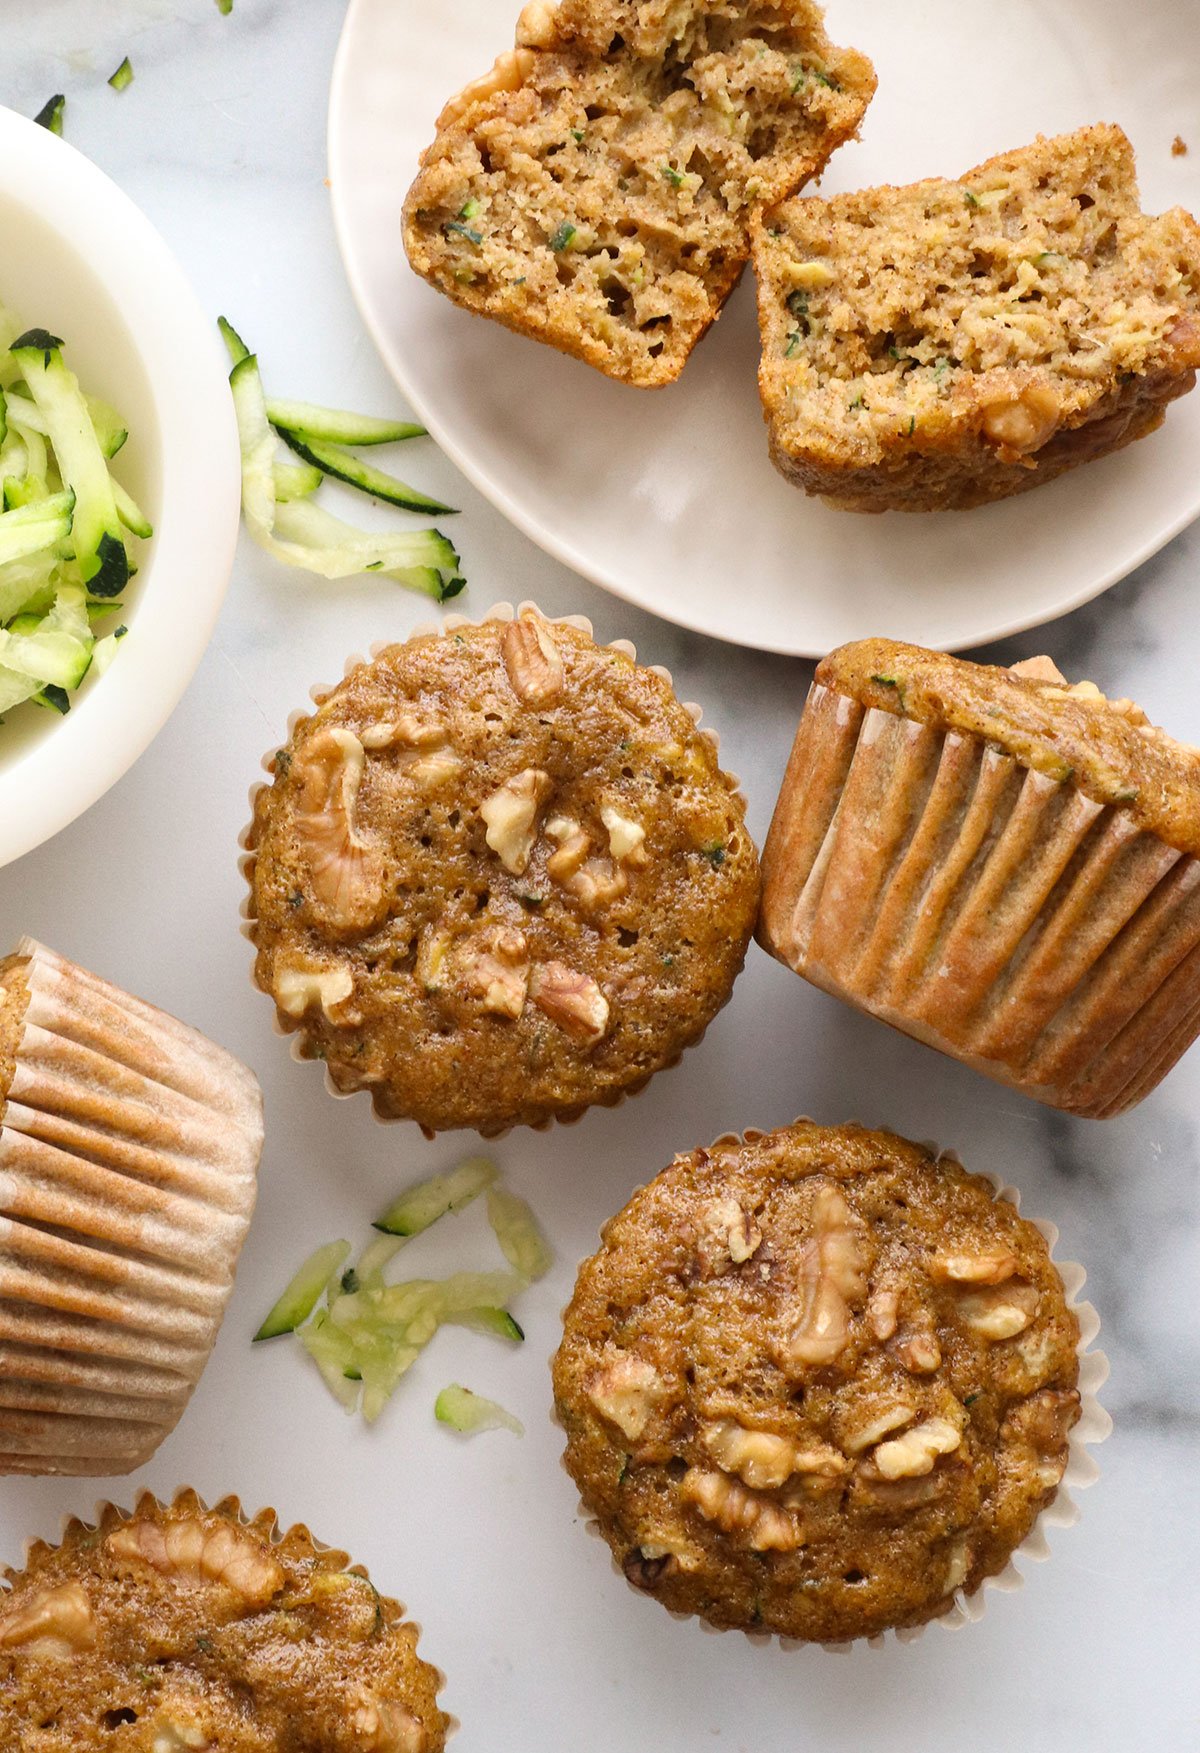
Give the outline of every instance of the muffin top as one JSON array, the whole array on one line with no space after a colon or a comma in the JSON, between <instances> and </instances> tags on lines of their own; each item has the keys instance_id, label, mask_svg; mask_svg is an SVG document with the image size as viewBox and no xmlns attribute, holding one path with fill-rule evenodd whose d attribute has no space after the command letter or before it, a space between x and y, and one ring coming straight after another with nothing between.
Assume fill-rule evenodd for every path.
<instances>
[{"instance_id":1,"label":"muffin top","mask_svg":"<svg viewBox=\"0 0 1200 1753\"><path fill-rule=\"evenodd\" d=\"M143 1753L208 1748L237 1753L441 1753L449 1721L436 1704L440 1674L416 1655L417 1629L338 1551L318 1549L305 1527L280 1535L269 1510L246 1524L232 1498L207 1511L194 1493L184 1492L167 1508L146 1494L130 1517L108 1505L95 1528L73 1519L59 1548L35 1543L22 1572L8 1571L10 1590L0 1594L0 1745L33 1753Z\"/></svg>"},{"instance_id":2,"label":"muffin top","mask_svg":"<svg viewBox=\"0 0 1200 1753\"><path fill-rule=\"evenodd\" d=\"M250 838L257 982L343 1090L369 1088L381 1114L413 1117L430 1130L469 1125L485 1132L572 1115L637 1086L699 1036L730 993L752 930L759 890L757 857L732 780L721 772L712 740L674 696L666 673L639 667L628 647L597 647L584 624L547 621L526 605L519 617L417 636L356 667L295 729L273 763L274 783L258 792Z\"/></svg>"},{"instance_id":3,"label":"muffin top","mask_svg":"<svg viewBox=\"0 0 1200 1753\"><path fill-rule=\"evenodd\" d=\"M568 1437L566 1464L630 1581L675 1610L698 1613L714 1624L832 1642L922 1623L1002 1569L1055 1492L1068 1462L1068 1431L1078 1417L1078 1325L1040 1232L960 1165L888 1133L802 1124L678 1157L604 1228L602 1249L582 1266L554 1369L556 1405Z\"/></svg>"},{"instance_id":4,"label":"muffin top","mask_svg":"<svg viewBox=\"0 0 1200 1753\"><path fill-rule=\"evenodd\" d=\"M1071 782L1100 805L1126 807L1139 826L1185 854L1200 855L1200 750L1179 742L1149 723L1145 713L1129 699L1109 700L1089 681L1070 686L1049 659L1036 659L1012 669L978 664L915 646L873 638L842 646L817 666L816 682L859 703L925 724L981 736L1033 770L1061 783Z\"/></svg>"}]
</instances>

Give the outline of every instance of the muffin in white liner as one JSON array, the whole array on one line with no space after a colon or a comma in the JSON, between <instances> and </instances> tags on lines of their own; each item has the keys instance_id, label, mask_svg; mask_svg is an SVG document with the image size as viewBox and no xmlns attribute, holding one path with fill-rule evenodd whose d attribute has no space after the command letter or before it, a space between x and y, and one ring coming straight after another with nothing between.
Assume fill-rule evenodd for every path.
<instances>
[{"instance_id":1,"label":"muffin in white liner","mask_svg":"<svg viewBox=\"0 0 1200 1753\"><path fill-rule=\"evenodd\" d=\"M263 1133L261 1093L251 1072L204 1036L26 938L0 967L0 1473L115 1475L142 1465L176 1424L210 1354L232 1286L237 1259L253 1210Z\"/></svg>"},{"instance_id":2,"label":"muffin in white liner","mask_svg":"<svg viewBox=\"0 0 1200 1753\"><path fill-rule=\"evenodd\" d=\"M858 1637L879 1647L889 1629L908 1642L935 1621L954 1628L982 1616L986 1587L1020 1587L1016 1556L1047 1557L1046 1529L1076 1520L1070 1493L1099 1476L1087 1446L1105 1439L1112 1423L1095 1398L1108 1373L1094 1308L1079 1300L1083 1268L1052 1262L1055 1228L1018 1218L1016 1193L988 1176L967 1175L954 1155L854 1126L824 1128L800 1121L775 1133L728 1134L664 1169L603 1229L601 1251L583 1264L554 1362L556 1420L569 1437L563 1465L581 1493L581 1515L637 1593L651 1593L676 1618L700 1617L702 1627L845 1648ZM835 1290L839 1248L857 1238L867 1251L841 1285L847 1304L806 1300L806 1266L832 1239ZM788 1202L845 1195L851 1202L824 1240L810 1228L787 1236ZM773 1342L799 1312L811 1335L835 1340L819 1361L781 1367ZM865 1224L854 1179L881 1175L866 1194L889 1203L906 1177L913 1211ZM931 1260L896 1280L894 1232L921 1236ZM898 1291L889 1343L878 1342L877 1313L886 1292ZM751 1355L744 1350L746 1308L769 1311ZM733 1298L721 1320L703 1309L714 1290ZM917 1492L912 1502L873 1503L874 1495ZM946 1355L921 1355L931 1333ZM954 1426L939 1433L930 1420L949 1414ZM905 1455L930 1434L929 1454ZM981 1318L994 1328L985 1340L974 1329ZM954 1251L969 1240L969 1261Z\"/></svg>"},{"instance_id":3,"label":"muffin in white liner","mask_svg":"<svg viewBox=\"0 0 1200 1753\"><path fill-rule=\"evenodd\" d=\"M58 1544L31 1541L21 1569L9 1568L0 1595L0 1741L7 1749L36 1744L41 1753L90 1753L119 1745L168 1753L220 1748L222 1753L260 1753L265 1746L352 1747L364 1753L439 1753L458 1724L437 1705L445 1676L416 1653L420 1632L401 1604L376 1590L364 1567L314 1538L302 1523L283 1529L271 1508L249 1517L234 1496L209 1506L192 1490L184 1487L166 1504L143 1492L132 1512L101 1502L91 1524L71 1517Z\"/></svg>"},{"instance_id":4,"label":"muffin in white liner","mask_svg":"<svg viewBox=\"0 0 1200 1753\"><path fill-rule=\"evenodd\" d=\"M1157 731L1131 701L1108 701L1088 682L1070 688L1047 658L1004 670L881 639L843 647L820 664L795 740L764 852L764 900L757 936L766 949L815 985L1033 1098L1086 1117L1106 1118L1126 1111L1151 1091L1200 1032L1200 753Z\"/></svg>"},{"instance_id":5,"label":"muffin in white liner","mask_svg":"<svg viewBox=\"0 0 1200 1753\"><path fill-rule=\"evenodd\" d=\"M758 897L757 855L746 830L738 780L720 770L716 734L697 727L701 709L676 700L668 671L639 665L628 641L597 647L584 617L549 618L530 603L496 605L478 622L456 615L348 661L343 682L311 690L318 712L291 718L287 745L263 758L273 784L253 788L243 870L249 886L244 929L257 951L253 982L275 1000L277 1027L294 1034L293 1057L323 1059L332 1094L368 1091L379 1119L414 1118L428 1135L459 1125L496 1137L517 1123L541 1127L626 1098L698 1040L729 995L744 958ZM462 678L442 673L458 661Z\"/></svg>"}]
</instances>

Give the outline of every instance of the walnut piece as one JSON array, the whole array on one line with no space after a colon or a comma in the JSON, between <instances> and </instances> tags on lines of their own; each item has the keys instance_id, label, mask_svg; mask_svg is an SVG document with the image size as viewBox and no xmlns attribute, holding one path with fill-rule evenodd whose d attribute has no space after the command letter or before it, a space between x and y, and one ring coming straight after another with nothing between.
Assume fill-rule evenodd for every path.
<instances>
[{"instance_id":1,"label":"walnut piece","mask_svg":"<svg viewBox=\"0 0 1200 1753\"><path fill-rule=\"evenodd\" d=\"M69 1583L40 1593L0 1618L0 1648L11 1650L21 1655L53 1660L68 1660L96 1643L96 1627L87 1593L80 1583Z\"/></svg>"},{"instance_id":2,"label":"walnut piece","mask_svg":"<svg viewBox=\"0 0 1200 1753\"><path fill-rule=\"evenodd\" d=\"M957 1313L967 1326L990 1342L1002 1341L1021 1333L1035 1316L1041 1297L1035 1286L1021 1281L997 1286L986 1286L964 1292L957 1299Z\"/></svg>"},{"instance_id":3,"label":"walnut piece","mask_svg":"<svg viewBox=\"0 0 1200 1753\"><path fill-rule=\"evenodd\" d=\"M150 1753L208 1753L214 1746L207 1736L196 1724L183 1722L178 1716L159 1711L149 1724L154 1735L150 1744ZM179 1706L171 1706L172 1711L177 1710Z\"/></svg>"},{"instance_id":4,"label":"walnut piece","mask_svg":"<svg viewBox=\"0 0 1200 1753\"><path fill-rule=\"evenodd\" d=\"M588 858L565 883L565 887L587 911L595 912L621 898L628 890L628 879L625 869L608 859Z\"/></svg>"},{"instance_id":5,"label":"walnut piece","mask_svg":"<svg viewBox=\"0 0 1200 1753\"><path fill-rule=\"evenodd\" d=\"M954 1593L965 1581L971 1569L972 1558L970 1546L967 1540L961 1539L954 1543L950 1551L944 1585L946 1595Z\"/></svg>"},{"instance_id":6,"label":"walnut piece","mask_svg":"<svg viewBox=\"0 0 1200 1753\"><path fill-rule=\"evenodd\" d=\"M352 1698L351 1728L357 1745L366 1753L423 1753L428 1744L423 1725L405 1706L397 1701L382 1698L364 1687L359 1687Z\"/></svg>"},{"instance_id":7,"label":"walnut piece","mask_svg":"<svg viewBox=\"0 0 1200 1753\"><path fill-rule=\"evenodd\" d=\"M526 1000L530 977L527 940L521 931L498 926L475 941L469 941L458 952L456 962L468 991L482 998L484 1010L515 1020L521 1016Z\"/></svg>"},{"instance_id":8,"label":"walnut piece","mask_svg":"<svg viewBox=\"0 0 1200 1753\"><path fill-rule=\"evenodd\" d=\"M845 1448L852 1454L858 1454L874 1446L891 1433L911 1423L915 1417L917 1409L911 1402L898 1400L872 1413L863 1423L854 1425L843 1438Z\"/></svg>"},{"instance_id":9,"label":"walnut piece","mask_svg":"<svg viewBox=\"0 0 1200 1753\"><path fill-rule=\"evenodd\" d=\"M644 827L623 814L612 803L604 803L600 811L601 820L609 836L609 852L614 861L642 867L648 861L645 846L646 833Z\"/></svg>"},{"instance_id":10,"label":"walnut piece","mask_svg":"<svg viewBox=\"0 0 1200 1753\"><path fill-rule=\"evenodd\" d=\"M546 821L545 830L548 837L557 843L557 850L548 858L546 866L547 873L554 881L565 882L577 872L590 851L591 841L578 822L571 817L555 816Z\"/></svg>"},{"instance_id":11,"label":"walnut piece","mask_svg":"<svg viewBox=\"0 0 1200 1753\"><path fill-rule=\"evenodd\" d=\"M456 122L477 104L482 103L495 94L516 90L534 66L535 57L532 48L519 46L498 56L492 68L485 74L470 82L443 106L436 123L437 129L444 129Z\"/></svg>"},{"instance_id":12,"label":"walnut piece","mask_svg":"<svg viewBox=\"0 0 1200 1753\"><path fill-rule=\"evenodd\" d=\"M982 430L986 439L997 446L1002 455L1021 456L1039 450L1057 430L1062 414L1061 402L1056 390L1050 385L1031 384L1014 397L1010 393L983 408Z\"/></svg>"},{"instance_id":13,"label":"walnut piece","mask_svg":"<svg viewBox=\"0 0 1200 1753\"><path fill-rule=\"evenodd\" d=\"M710 1207L706 1215L706 1229L715 1236L735 1264L742 1264L753 1256L763 1241L763 1233L757 1222L749 1215L738 1201L731 1197L718 1201Z\"/></svg>"},{"instance_id":14,"label":"walnut piece","mask_svg":"<svg viewBox=\"0 0 1200 1753\"><path fill-rule=\"evenodd\" d=\"M883 1286L876 1289L871 1295L867 1310L868 1318L874 1336L882 1342L888 1340L895 1334L898 1324L899 1294L895 1287Z\"/></svg>"},{"instance_id":15,"label":"walnut piece","mask_svg":"<svg viewBox=\"0 0 1200 1753\"><path fill-rule=\"evenodd\" d=\"M1044 1389L1019 1404L1005 1418L1000 1431L1002 1444L1017 1446L1033 1464L1035 1476L1042 1489L1047 1491L1057 1487L1065 1473L1069 1458L1069 1432L1080 1417L1081 1399L1078 1390Z\"/></svg>"},{"instance_id":16,"label":"walnut piece","mask_svg":"<svg viewBox=\"0 0 1200 1753\"><path fill-rule=\"evenodd\" d=\"M329 1021L336 1023L333 1012L352 996L354 989L353 976L347 966L305 966L292 962L277 962L274 969L272 989L276 1004L289 1016L300 1017L318 1006Z\"/></svg>"},{"instance_id":17,"label":"walnut piece","mask_svg":"<svg viewBox=\"0 0 1200 1753\"><path fill-rule=\"evenodd\" d=\"M551 46L556 38L555 18L557 10L556 0L529 0L518 17L515 40L518 45L533 48L545 48ZM522 620L533 618L522 616Z\"/></svg>"},{"instance_id":18,"label":"walnut piece","mask_svg":"<svg viewBox=\"0 0 1200 1753\"><path fill-rule=\"evenodd\" d=\"M587 1396L600 1413L631 1441L641 1436L654 1412L667 1399L667 1386L656 1368L646 1360L631 1352L619 1352L592 1377Z\"/></svg>"},{"instance_id":19,"label":"walnut piece","mask_svg":"<svg viewBox=\"0 0 1200 1753\"><path fill-rule=\"evenodd\" d=\"M973 1285L999 1285L1012 1277L1018 1266L1017 1257L1008 1249L994 1248L976 1254L952 1253L935 1255L929 1266L930 1276L940 1282Z\"/></svg>"},{"instance_id":20,"label":"walnut piece","mask_svg":"<svg viewBox=\"0 0 1200 1753\"><path fill-rule=\"evenodd\" d=\"M284 1571L257 1537L226 1522L208 1523L196 1516L165 1521L134 1520L113 1531L105 1542L110 1553L118 1559L143 1562L186 1589L221 1583L250 1605L266 1605L284 1584Z\"/></svg>"},{"instance_id":21,"label":"walnut piece","mask_svg":"<svg viewBox=\"0 0 1200 1753\"><path fill-rule=\"evenodd\" d=\"M749 1429L731 1420L722 1420L703 1429L702 1440L723 1471L735 1474L753 1490L766 1491L781 1487L796 1474L807 1474L829 1479L840 1477L849 1471L849 1464L841 1453L830 1445L816 1442L803 1449L790 1439L770 1433Z\"/></svg>"},{"instance_id":22,"label":"walnut piece","mask_svg":"<svg viewBox=\"0 0 1200 1753\"><path fill-rule=\"evenodd\" d=\"M839 1355L849 1338L850 1299L864 1296L868 1261L863 1242L866 1227L851 1211L839 1189L829 1183L818 1188L811 1210L812 1235L801 1250L799 1261L801 1314L785 1345L785 1365L791 1367L827 1364Z\"/></svg>"},{"instance_id":23,"label":"walnut piece","mask_svg":"<svg viewBox=\"0 0 1200 1753\"><path fill-rule=\"evenodd\" d=\"M422 721L413 713L404 713L394 722L377 724L362 730L361 739L364 749L375 752L395 748L402 750L395 764L423 790L433 790L458 773L463 765L462 759L450 745L447 728L438 721Z\"/></svg>"},{"instance_id":24,"label":"walnut piece","mask_svg":"<svg viewBox=\"0 0 1200 1753\"><path fill-rule=\"evenodd\" d=\"M565 1031L589 1045L598 1043L606 1032L610 1015L608 1002L596 981L589 976L571 969L561 962L549 962L535 965L529 977L528 994L533 1003Z\"/></svg>"},{"instance_id":25,"label":"walnut piece","mask_svg":"<svg viewBox=\"0 0 1200 1753\"><path fill-rule=\"evenodd\" d=\"M727 1533L746 1532L749 1536L749 1546L756 1551L794 1551L804 1543L799 1522L778 1502L750 1489L727 1474L691 1467L680 1482L680 1492L684 1501L695 1505L706 1519L714 1522Z\"/></svg>"},{"instance_id":26,"label":"walnut piece","mask_svg":"<svg viewBox=\"0 0 1200 1753\"><path fill-rule=\"evenodd\" d=\"M486 825L486 843L511 874L520 875L526 870L535 843L538 812L553 787L549 775L540 769L527 768L503 784L480 803L480 814Z\"/></svg>"},{"instance_id":27,"label":"walnut piece","mask_svg":"<svg viewBox=\"0 0 1200 1753\"><path fill-rule=\"evenodd\" d=\"M962 1428L950 1419L938 1416L922 1422L900 1436L883 1443L876 1448L872 1458L875 1466L884 1479L891 1481L923 1476L931 1472L938 1457L952 1452L961 1445Z\"/></svg>"},{"instance_id":28,"label":"walnut piece","mask_svg":"<svg viewBox=\"0 0 1200 1753\"><path fill-rule=\"evenodd\" d=\"M502 635L501 648L507 674L514 691L524 704L536 708L549 704L562 694L564 683L564 666L561 652L542 616L525 613L509 624ZM521 16L522 22L533 9L531 4ZM521 21L518 23L518 41L525 40L520 37Z\"/></svg>"},{"instance_id":29,"label":"walnut piece","mask_svg":"<svg viewBox=\"0 0 1200 1753\"><path fill-rule=\"evenodd\" d=\"M301 774L300 792L293 824L299 848L308 866L314 896L337 930L364 932L380 918L388 905L384 889L385 865L380 852L356 833L357 801L365 765L364 746L353 733L340 727L321 731L293 760L292 771Z\"/></svg>"},{"instance_id":30,"label":"walnut piece","mask_svg":"<svg viewBox=\"0 0 1200 1753\"><path fill-rule=\"evenodd\" d=\"M932 1373L940 1367L942 1355L939 1343L932 1330L919 1330L902 1335L891 1348L898 1360L910 1373L923 1374Z\"/></svg>"}]
</instances>

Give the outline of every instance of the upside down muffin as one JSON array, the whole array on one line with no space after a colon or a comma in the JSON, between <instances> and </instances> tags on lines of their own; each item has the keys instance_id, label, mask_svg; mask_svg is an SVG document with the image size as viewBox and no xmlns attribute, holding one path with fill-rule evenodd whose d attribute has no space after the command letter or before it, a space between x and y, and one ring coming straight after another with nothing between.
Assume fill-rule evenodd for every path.
<instances>
[{"instance_id":1,"label":"upside down muffin","mask_svg":"<svg viewBox=\"0 0 1200 1753\"><path fill-rule=\"evenodd\" d=\"M603 1228L601 1250L582 1266L553 1368L556 1409L567 1434L566 1465L628 1579L671 1609L700 1615L715 1625L836 1642L928 1621L1002 1569L1057 1491L1068 1461L1068 1434L1079 1415L1079 1326L1041 1233L962 1165L887 1133L800 1123L769 1135L751 1134L679 1157Z\"/></svg>"},{"instance_id":2,"label":"upside down muffin","mask_svg":"<svg viewBox=\"0 0 1200 1753\"><path fill-rule=\"evenodd\" d=\"M1140 210L1133 149L1121 129L1101 124L1002 155L956 179L793 201L755 217L754 242L762 347L760 385L774 462L787 478L831 503L858 511L964 509L1026 490L1143 437L1161 425L1169 402L1192 389L1200 359L1200 226L1181 208L1153 217Z\"/></svg>"},{"instance_id":3,"label":"upside down muffin","mask_svg":"<svg viewBox=\"0 0 1200 1753\"><path fill-rule=\"evenodd\" d=\"M0 1596L0 1744L14 1753L284 1753L441 1753L450 1721L437 1706L440 1673L416 1655L417 1629L343 1552L320 1548L302 1525L281 1534L271 1510L246 1521L235 1498L208 1509L188 1490L167 1506L144 1494L131 1516L107 1504L96 1527L73 1518L59 1547L37 1542Z\"/></svg>"},{"instance_id":4,"label":"upside down muffin","mask_svg":"<svg viewBox=\"0 0 1200 1753\"><path fill-rule=\"evenodd\" d=\"M454 623L381 651L323 697L273 761L273 784L259 791L248 841L255 979L309 1055L323 1058L339 1091L369 1090L382 1116L414 1118L430 1131L469 1126L491 1135L515 1124L564 1119L637 1088L697 1039L728 997L743 960L759 903L758 861L734 782L721 771L713 740L678 701L664 672L638 666L629 646L597 646L585 622L548 621L529 605L474 625Z\"/></svg>"},{"instance_id":5,"label":"upside down muffin","mask_svg":"<svg viewBox=\"0 0 1200 1753\"><path fill-rule=\"evenodd\" d=\"M1047 657L1003 669L877 638L841 647L821 663L799 726L767 841L760 942L781 961L832 994L1044 1103L1095 1119L1121 1114L1152 1091L1200 1032L1200 752L1161 732L1129 699L1109 699L1091 682L1070 685Z\"/></svg>"},{"instance_id":6,"label":"upside down muffin","mask_svg":"<svg viewBox=\"0 0 1200 1753\"><path fill-rule=\"evenodd\" d=\"M534 0L519 16L516 47L445 106L406 203L404 241L412 268L455 302L584 360L614 378L645 388L673 381L739 278L749 253L749 212L753 201L782 199L821 171L834 150L855 133L876 86L867 58L831 44L812 0Z\"/></svg>"}]
</instances>

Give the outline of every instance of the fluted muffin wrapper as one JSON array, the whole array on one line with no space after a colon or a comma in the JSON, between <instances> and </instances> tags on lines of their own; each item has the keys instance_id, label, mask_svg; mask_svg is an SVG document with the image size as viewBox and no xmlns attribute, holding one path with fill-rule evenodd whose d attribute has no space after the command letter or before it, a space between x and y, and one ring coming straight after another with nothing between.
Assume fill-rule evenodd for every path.
<instances>
[{"instance_id":1,"label":"fluted muffin wrapper","mask_svg":"<svg viewBox=\"0 0 1200 1753\"><path fill-rule=\"evenodd\" d=\"M238 1496L230 1494L210 1504L190 1486L178 1486L169 1501L157 1499L151 1491L140 1491L132 1512L105 1498L94 1503L91 1522L75 1516L63 1516L59 1543L32 1537L26 1540L23 1566L0 1565L0 1577L14 1583L37 1554L56 1551L76 1525L86 1533L98 1530L106 1533L137 1518L142 1511L180 1508L202 1514L214 1513L226 1517L241 1527L252 1528L265 1535L273 1547L289 1540L307 1545L315 1555L334 1560L337 1567L369 1580L369 1569L359 1561L352 1564L348 1553L315 1537L304 1522L283 1526L274 1508L266 1507L252 1516L244 1508ZM416 1633L416 1647L423 1633L420 1624L408 1616L406 1607L394 1597L380 1594L381 1601L396 1608L399 1618ZM422 1655L421 1659L436 1677L435 1693L439 1699L446 1684L446 1674ZM445 1712L447 1718L446 1737L447 1743L461 1726L457 1718Z\"/></svg>"},{"instance_id":2,"label":"fluted muffin wrapper","mask_svg":"<svg viewBox=\"0 0 1200 1753\"><path fill-rule=\"evenodd\" d=\"M476 619L454 612L437 621L418 624L403 640L389 639L372 644L365 659L357 653L348 657L343 665L343 680L364 662L373 661L388 648L422 637L451 635L462 628L512 621L528 611L539 615L551 625L569 625L593 639L593 623L583 615L547 616L536 603L526 600L516 606L500 601ZM554 1124L577 1124L591 1106L614 1107L643 1091L654 1077L680 1064L685 1047L652 1072L620 1089L533 1123L529 1130L546 1131ZM258 781L249 790L250 817L238 840L242 851L240 869L248 887L240 909L242 935L254 945L254 894L256 855L250 843L255 823L256 800L269 783ZM289 1052L293 1060L303 1063L319 1058L309 1047L303 1018L286 1017L275 1004L274 1033L290 1038ZM324 1077L326 1091L337 1100L350 1099L362 1093L370 1095L375 1119L384 1124L407 1122L407 1117L389 1112L369 1085L338 1087L327 1064ZM273 778L275 757L308 713L300 708L288 717L286 736L266 750L259 765ZM680 702L719 761L720 738L713 728L701 725L703 708L695 702ZM637 662L636 649L630 640L616 639L604 646ZM313 704L319 707L339 684L315 684L309 691ZM480 1135L490 1140L505 1136L515 1128L511 1124L480 1129ZM644 666L675 692L672 674L662 665ZM724 774L731 793L746 807L746 798L736 775ZM252 963L249 976L252 989L260 991ZM698 1046L707 1028L688 1043L688 1047ZM430 1128L421 1127L427 1138L437 1136Z\"/></svg>"},{"instance_id":3,"label":"fluted muffin wrapper","mask_svg":"<svg viewBox=\"0 0 1200 1753\"><path fill-rule=\"evenodd\" d=\"M934 1625L953 1631L980 1620L986 1611L988 1590L1009 1593L1024 1587L1025 1578L1016 1559L1042 1562L1052 1555L1046 1530L1074 1525L1080 1513L1071 1494L1090 1487L1099 1478L1100 1468L1089 1450L1107 1439L1113 1428L1112 1418L1099 1402L1099 1391L1110 1374L1109 1359L1096 1345L1101 1323L1094 1305L1079 1298L1087 1277L1083 1265L1054 1259L1059 1233L1055 1224L1032 1217L1028 1220L1044 1239L1051 1259L1062 1281L1066 1303L1078 1321L1080 1334L1076 1352L1079 1362L1080 1417L1068 1435L1068 1466L1052 1500L1040 1511L1030 1531L998 1574L986 1577L972 1594L957 1590L945 1612L917 1626L899 1627L867 1637L820 1645L831 1654L846 1654L858 1642L875 1649L884 1648L890 1636L903 1645L916 1641ZM764 1630L714 1625L702 1617L653 1602L654 1608L685 1624L695 1620L702 1632L714 1635L739 1635L759 1644L777 1643L785 1649L812 1647L807 1642ZM631 1583L608 1544L598 1520L582 1497L578 1497L579 1518L586 1532L606 1546L613 1571L632 1594L645 1603L646 1593ZM1020 1209L1020 1191L986 1170L970 1170L991 1185L996 1198ZM765 1137L761 1129L747 1128L742 1134L724 1132L706 1147L710 1153ZM957 1154L925 1139L922 1145L937 1159L964 1166ZM567 1436L552 1398L549 1416L551 1425ZM577 1492L566 1464L565 1448L559 1464ZM805 1124L811 1117L800 1115L793 1124ZM567 1311L564 1306L559 1319L564 1325ZM557 1346L548 1363L552 1369ZM631 1189L630 1199L642 1188Z\"/></svg>"},{"instance_id":4,"label":"fluted muffin wrapper","mask_svg":"<svg viewBox=\"0 0 1200 1753\"><path fill-rule=\"evenodd\" d=\"M863 705L816 682L810 692L767 845L760 941L806 979L918 1039L1049 1105L1098 1119L1125 1111L1149 1093L1200 1032L1200 862L1137 827L1128 809L1098 804L1070 782L1032 771L978 736L928 725Z\"/></svg>"},{"instance_id":5,"label":"fluted muffin wrapper","mask_svg":"<svg viewBox=\"0 0 1200 1753\"><path fill-rule=\"evenodd\" d=\"M116 1475L144 1464L175 1425L210 1354L233 1282L237 1257L253 1211L263 1134L261 1094L247 1068L197 1032L27 938L17 946L29 992L8 1100L0 1128L0 1473Z\"/></svg>"}]
</instances>

